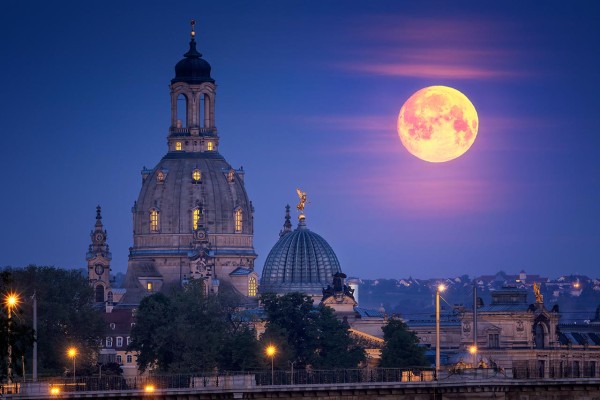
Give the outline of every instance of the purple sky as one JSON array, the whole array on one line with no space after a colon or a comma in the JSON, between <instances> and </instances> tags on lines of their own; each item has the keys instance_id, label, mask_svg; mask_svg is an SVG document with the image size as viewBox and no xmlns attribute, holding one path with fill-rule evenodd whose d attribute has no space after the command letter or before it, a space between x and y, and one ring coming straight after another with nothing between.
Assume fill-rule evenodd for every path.
<instances>
[{"instance_id":1,"label":"purple sky","mask_svg":"<svg viewBox=\"0 0 600 400\"><path fill-rule=\"evenodd\" d=\"M39 2L7 0L0 11L0 109L2 180L0 203L0 266L33 263L71 268L84 266L97 203L101 205L112 251L114 272L126 271L128 248L132 243L131 208L141 186L141 167L153 167L166 152L166 138L170 117L168 84L187 46L190 18L196 18L198 47L210 64L218 86L216 121L221 139L220 151L234 167L244 166L247 189L255 207L255 242L258 272L282 228L285 204L296 205L296 186L308 192L307 221L309 228L326 238L335 250L346 273L364 278L435 277L521 271L552 277L573 273L600 277L600 140L598 129L600 78L600 2L541 2L287 1L225 2L103 1ZM480 126L476 141L465 155L448 163L434 164L419 160L404 150L396 133L396 117L404 101L416 91L429 85L450 85L468 96L478 111Z\"/></svg>"}]
</instances>

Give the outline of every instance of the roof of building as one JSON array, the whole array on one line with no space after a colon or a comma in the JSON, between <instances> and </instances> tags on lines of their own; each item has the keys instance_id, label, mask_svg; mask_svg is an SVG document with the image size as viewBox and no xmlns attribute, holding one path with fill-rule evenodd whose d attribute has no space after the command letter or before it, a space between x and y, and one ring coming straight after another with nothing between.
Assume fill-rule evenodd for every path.
<instances>
[{"instance_id":1,"label":"roof of building","mask_svg":"<svg viewBox=\"0 0 600 400\"><path fill-rule=\"evenodd\" d=\"M194 33L192 31L192 37L189 44L189 50L184 54L184 58L177 63L175 67L175 76L171 81L171 83L184 82L190 84L200 84L206 82L210 82L214 83L214 79L211 78L211 67L209 63L202 58L202 54L197 51Z\"/></svg>"},{"instance_id":2,"label":"roof of building","mask_svg":"<svg viewBox=\"0 0 600 400\"><path fill-rule=\"evenodd\" d=\"M355 312L359 315L360 318L384 318L385 316L383 312L373 309L368 309L360 307L354 307Z\"/></svg>"},{"instance_id":3,"label":"roof of building","mask_svg":"<svg viewBox=\"0 0 600 400\"><path fill-rule=\"evenodd\" d=\"M311 295L321 295L324 288L331 283L334 275L342 270L334 251L325 239L307 228L305 218L301 216L297 228L293 231L284 233L267 256L262 273L260 290L264 293L268 292L277 293L301 292Z\"/></svg>"},{"instance_id":4,"label":"roof of building","mask_svg":"<svg viewBox=\"0 0 600 400\"><path fill-rule=\"evenodd\" d=\"M242 267L238 267L229 274L231 276L246 276L252 273L254 271L250 269Z\"/></svg>"}]
</instances>

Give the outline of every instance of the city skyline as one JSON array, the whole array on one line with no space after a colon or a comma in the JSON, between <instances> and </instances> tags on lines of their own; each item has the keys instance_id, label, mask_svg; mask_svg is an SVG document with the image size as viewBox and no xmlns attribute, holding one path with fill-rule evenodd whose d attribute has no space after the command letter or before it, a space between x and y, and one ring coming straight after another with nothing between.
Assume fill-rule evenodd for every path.
<instances>
[{"instance_id":1,"label":"city skyline","mask_svg":"<svg viewBox=\"0 0 600 400\"><path fill-rule=\"evenodd\" d=\"M255 208L254 241L258 274L284 223L285 204L296 205L296 187L308 192L307 226L330 242L346 274L366 278L433 277L520 272L553 277L576 273L598 278L600 167L596 114L600 84L600 57L595 50L600 34L595 22L600 6L590 3L499 4L383 1L368 5L358 1L302 2L232 2L208 5L186 0L169 5L160 2L86 3L68 1L51 4L41 2L10 2L0 17L3 53L1 111L5 187L0 202L3 222L0 266L51 265L68 268L83 268L96 208L100 203L113 257L113 273L125 272L132 239L131 208L141 188L141 168L153 168L165 153L170 110L168 86L176 63L188 48L190 19L195 19L199 51L211 65L217 87L216 122L221 140L220 151L235 169L244 166L246 188ZM434 164L417 159L404 149L395 130L399 108L416 90L433 85L448 85L464 93L476 107L480 125L476 141L466 154L448 163Z\"/></svg>"}]
</instances>

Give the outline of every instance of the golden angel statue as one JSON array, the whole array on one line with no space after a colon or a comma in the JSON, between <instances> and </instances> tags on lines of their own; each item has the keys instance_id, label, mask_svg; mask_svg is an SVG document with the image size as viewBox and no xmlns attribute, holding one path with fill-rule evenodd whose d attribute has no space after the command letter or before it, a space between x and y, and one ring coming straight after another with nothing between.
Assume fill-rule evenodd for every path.
<instances>
[{"instance_id":1,"label":"golden angel statue","mask_svg":"<svg viewBox=\"0 0 600 400\"><path fill-rule=\"evenodd\" d=\"M303 213L307 200L307 196L306 192L301 191L298 187L296 190L300 200L297 206L296 205L297 210Z\"/></svg>"},{"instance_id":2,"label":"golden angel statue","mask_svg":"<svg viewBox=\"0 0 600 400\"><path fill-rule=\"evenodd\" d=\"M540 291L540 286L536 281L533 285L533 288L536 299L536 303L543 303L543 296Z\"/></svg>"}]
</instances>

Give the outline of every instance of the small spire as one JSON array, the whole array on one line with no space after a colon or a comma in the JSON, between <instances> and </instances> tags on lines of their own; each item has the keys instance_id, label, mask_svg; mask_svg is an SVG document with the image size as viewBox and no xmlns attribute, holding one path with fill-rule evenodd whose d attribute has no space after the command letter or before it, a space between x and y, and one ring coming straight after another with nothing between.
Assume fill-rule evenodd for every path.
<instances>
[{"instance_id":1,"label":"small spire","mask_svg":"<svg viewBox=\"0 0 600 400\"><path fill-rule=\"evenodd\" d=\"M285 208L286 210L284 226L282 231L280 231L280 237L281 237L288 233L292 231L291 217L290 214L290 206L288 203Z\"/></svg>"},{"instance_id":2,"label":"small spire","mask_svg":"<svg viewBox=\"0 0 600 400\"><path fill-rule=\"evenodd\" d=\"M100 230L103 225L102 224L101 208L99 204L96 208L96 222L95 224L96 228L100 227Z\"/></svg>"},{"instance_id":3,"label":"small spire","mask_svg":"<svg viewBox=\"0 0 600 400\"><path fill-rule=\"evenodd\" d=\"M202 54L201 53L197 51L195 38L196 34L195 29L196 22L193 18L190 22L191 27L190 38L190 44L189 42L190 47L187 53L184 54L184 57L191 58L201 58Z\"/></svg>"}]
</instances>

